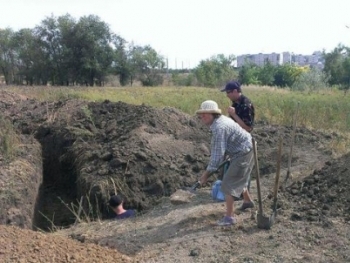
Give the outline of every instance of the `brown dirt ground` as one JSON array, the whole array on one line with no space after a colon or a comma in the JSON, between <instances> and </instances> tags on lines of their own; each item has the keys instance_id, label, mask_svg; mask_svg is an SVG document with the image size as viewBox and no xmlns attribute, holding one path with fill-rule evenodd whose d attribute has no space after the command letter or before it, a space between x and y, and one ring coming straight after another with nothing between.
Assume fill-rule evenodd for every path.
<instances>
[{"instance_id":1,"label":"brown dirt ground","mask_svg":"<svg viewBox=\"0 0 350 263\"><path fill-rule=\"evenodd\" d=\"M292 178L288 183L291 187L282 188L279 194L277 223L268 231L257 229L255 218L256 209L245 213L237 213L238 225L226 228L216 227L215 222L224 214L224 204L213 202L209 195L211 181L194 196L188 204L173 205L168 198L176 189L194 184L208 160L210 136L207 128L202 126L197 119L172 108L156 109L142 105L138 106L106 101L100 103L77 100L65 100L53 102L40 102L10 93L0 91L0 109L4 116L10 119L27 146L35 143L34 138L41 144L42 152L31 151L31 147L26 147L29 158L25 159L32 165L37 177L33 179L41 183L39 189L32 187L28 189L27 181L13 179L25 168L9 169L14 162L1 163L2 173L0 182L4 185L13 184L18 193L37 193L37 201L8 203L0 206L5 211L2 223L18 225L27 228L65 228L54 233L43 233L2 226L0 237L0 262L7 262L109 262L108 256L118 263L124 254L124 259L136 262L350 262L349 197L349 172L348 155L335 159L335 153L330 150L330 145L343 139L337 134L310 130L302 127L297 128L292 161ZM291 133L292 128L258 123L253 134L258 143L258 154L265 210L268 215L271 210L271 191L273 186L276 163L278 138L283 137L282 179L286 173ZM127 197L126 206L138 209L138 215L135 219L119 222L107 220L111 214L106 205L109 195L115 192L121 192ZM98 218L95 222L74 224L76 217L67 208L82 197L84 210L92 220ZM23 221L9 220L10 211L16 211L20 218L28 218L22 226ZM252 193L256 201L255 181L252 181ZM43 172L36 169L42 165ZM47 218L40 217L42 212ZM53 261L54 257L62 261Z\"/></svg>"},{"instance_id":2,"label":"brown dirt ground","mask_svg":"<svg viewBox=\"0 0 350 263\"><path fill-rule=\"evenodd\" d=\"M0 259L2 263L18 262L22 263L29 262L37 263L42 262L63 262L88 262L92 263L107 262L130 262L128 257L119 253L115 250L106 248L93 244L84 244L67 238L50 235L25 229L21 229L15 226L0 226Z\"/></svg>"}]
</instances>

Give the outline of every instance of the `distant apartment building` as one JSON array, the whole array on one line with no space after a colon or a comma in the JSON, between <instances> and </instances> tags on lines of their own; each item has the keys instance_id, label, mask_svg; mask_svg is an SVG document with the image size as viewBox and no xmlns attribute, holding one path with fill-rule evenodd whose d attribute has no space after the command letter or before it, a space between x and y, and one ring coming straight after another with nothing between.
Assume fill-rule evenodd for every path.
<instances>
[{"instance_id":1,"label":"distant apartment building","mask_svg":"<svg viewBox=\"0 0 350 263\"><path fill-rule=\"evenodd\" d=\"M287 63L291 64L292 58L292 54L289 52L283 52L282 55L282 64L289 64Z\"/></svg>"},{"instance_id":2,"label":"distant apartment building","mask_svg":"<svg viewBox=\"0 0 350 263\"><path fill-rule=\"evenodd\" d=\"M300 54L296 55L293 56L293 61L295 65L304 66L306 65L306 57Z\"/></svg>"},{"instance_id":3,"label":"distant apartment building","mask_svg":"<svg viewBox=\"0 0 350 263\"><path fill-rule=\"evenodd\" d=\"M279 53L261 54L263 53L255 54L248 54L237 56L237 67L240 67L247 63L255 64L259 66L263 66L266 62L270 62L273 65L292 64L302 66L310 65L312 67L323 68L324 60L323 62L322 52L316 50L312 55L308 55L296 54L288 52Z\"/></svg>"},{"instance_id":4,"label":"distant apartment building","mask_svg":"<svg viewBox=\"0 0 350 263\"><path fill-rule=\"evenodd\" d=\"M237 66L240 67L244 65L246 63L251 63L255 64L259 66L263 66L268 60L271 64L276 65L281 64L281 60L282 58L281 54L276 53L266 54L260 53L258 54L250 54L242 55L237 57Z\"/></svg>"}]
</instances>

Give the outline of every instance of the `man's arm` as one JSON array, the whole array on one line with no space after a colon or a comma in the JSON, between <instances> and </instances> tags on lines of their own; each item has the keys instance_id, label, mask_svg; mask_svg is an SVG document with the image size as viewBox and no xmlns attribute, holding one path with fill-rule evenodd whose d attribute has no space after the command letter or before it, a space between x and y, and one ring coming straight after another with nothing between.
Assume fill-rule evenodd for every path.
<instances>
[{"instance_id":1,"label":"man's arm","mask_svg":"<svg viewBox=\"0 0 350 263\"><path fill-rule=\"evenodd\" d=\"M208 178L208 177L210 173L209 171L205 170L200 178L199 182L200 182L201 185L205 184L207 182Z\"/></svg>"},{"instance_id":2,"label":"man's arm","mask_svg":"<svg viewBox=\"0 0 350 263\"><path fill-rule=\"evenodd\" d=\"M241 118L237 115L234 107L229 107L228 112L231 117L244 129L248 132L251 132L252 131L252 127L247 125Z\"/></svg>"},{"instance_id":3,"label":"man's arm","mask_svg":"<svg viewBox=\"0 0 350 263\"><path fill-rule=\"evenodd\" d=\"M252 131L252 127L247 125L236 113L235 113L231 115L230 113L230 115L240 126L248 132L251 132Z\"/></svg>"}]
</instances>

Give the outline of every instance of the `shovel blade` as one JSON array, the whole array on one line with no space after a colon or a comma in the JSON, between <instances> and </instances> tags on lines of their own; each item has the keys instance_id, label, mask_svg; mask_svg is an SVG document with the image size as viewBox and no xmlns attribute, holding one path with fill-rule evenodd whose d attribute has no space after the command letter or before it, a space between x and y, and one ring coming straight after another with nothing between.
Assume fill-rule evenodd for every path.
<instances>
[{"instance_id":1,"label":"shovel blade","mask_svg":"<svg viewBox=\"0 0 350 263\"><path fill-rule=\"evenodd\" d=\"M181 190L191 192L189 193L196 194L196 189L193 189L193 187L182 187Z\"/></svg>"},{"instance_id":2,"label":"shovel blade","mask_svg":"<svg viewBox=\"0 0 350 263\"><path fill-rule=\"evenodd\" d=\"M258 228L263 229L269 230L271 227L274 221L274 218L265 216L259 213L257 215L257 224Z\"/></svg>"},{"instance_id":3,"label":"shovel blade","mask_svg":"<svg viewBox=\"0 0 350 263\"><path fill-rule=\"evenodd\" d=\"M182 190L188 191L192 193L195 193L197 188L200 186L200 182L196 182L193 186L189 187L183 187Z\"/></svg>"}]
</instances>

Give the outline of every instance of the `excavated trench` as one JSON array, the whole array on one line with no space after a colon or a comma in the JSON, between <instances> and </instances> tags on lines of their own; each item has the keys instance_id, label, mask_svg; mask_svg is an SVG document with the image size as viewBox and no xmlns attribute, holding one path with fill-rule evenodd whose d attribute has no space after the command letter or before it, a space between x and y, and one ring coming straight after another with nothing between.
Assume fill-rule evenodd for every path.
<instances>
[{"instance_id":1,"label":"excavated trench","mask_svg":"<svg viewBox=\"0 0 350 263\"><path fill-rule=\"evenodd\" d=\"M61 134L54 131L49 128L41 128L37 133L36 138L40 143L42 147L43 169L43 179L39 189L34 211L33 229L39 229L47 231L51 231L57 228L66 227L74 223L76 219L71 210L72 208L72 204L77 204L77 174L74 165L74 158L68 154L68 150L74 141L75 140L65 134Z\"/></svg>"}]
</instances>

